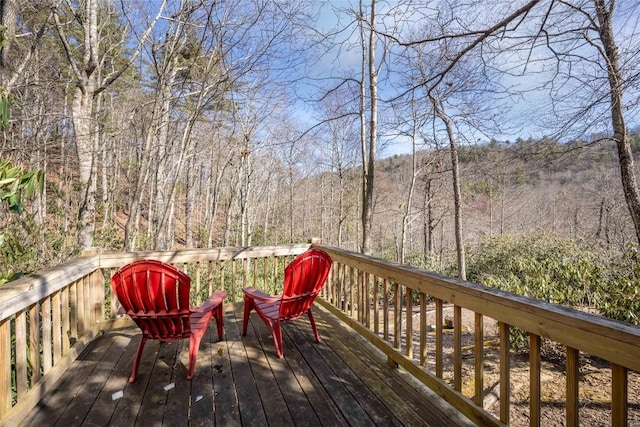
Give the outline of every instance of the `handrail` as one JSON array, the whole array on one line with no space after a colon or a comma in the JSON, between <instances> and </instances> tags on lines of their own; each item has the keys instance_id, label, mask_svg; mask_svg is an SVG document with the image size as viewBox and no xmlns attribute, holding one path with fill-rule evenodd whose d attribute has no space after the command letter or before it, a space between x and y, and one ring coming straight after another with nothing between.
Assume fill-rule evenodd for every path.
<instances>
[{"instance_id":1,"label":"handrail","mask_svg":"<svg viewBox=\"0 0 640 427\"><path fill-rule=\"evenodd\" d=\"M479 425L500 425L509 423L510 401L510 383L509 364L510 358L509 328L516 327L525 330L530 337L530 425L540 425L540 345L542 337L565 346L567 363L566 408L567 425L578 425L579 351L612 362L612 425L627 425L628 396L626 392L629 370L640 371L640 327L475 284L410 267L335 248L323 247L334 259L334 267L328 284L323 291L324 306L352 326L384 352L392 365L400 365L441 395L460 411ZM483 375L483 338L482 325L484 316L498 321L500 336L500 415L496 418L483 409L484 392ZM474 311L474 321L479 330L474 339L474 396L463 396L462 391L461 309ZM451 383L443 381L443 307L445 302L453 305L453 349L452 366L446 367L453 371ZM435 349L427 349L426 303L432 298L434 302L436 319L435 330ZM414 325L413 316L406 316L406 312L413 312L414 303L418 305L419 321ZM427 355L432 356L435 367L432 373L427 370Z\"/></svg>"}]
</instances>

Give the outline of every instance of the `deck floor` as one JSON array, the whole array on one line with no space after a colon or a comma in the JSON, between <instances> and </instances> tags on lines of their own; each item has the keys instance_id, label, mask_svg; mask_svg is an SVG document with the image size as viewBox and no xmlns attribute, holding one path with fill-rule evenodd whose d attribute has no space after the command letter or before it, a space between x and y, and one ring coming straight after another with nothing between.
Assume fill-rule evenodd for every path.
<instances>
[{"instance_id":1,"label":"deck floor","mask_svg":"<svg viewBox=\"0 0 640 427\"><path fill-rule=\"evenodd\" d=\"M390 368L381 353L331 314L316 305L314 312L323 343L315 343L307 319L287 323L283 331L285 359L277 359L270 333L254 312L247 336L241 337L242 306L228 304L224 319L226 340L218 342L214 320L200 347L195 376L192 381L187 381L188 340L170 343L147 342L136 381L131 385L127 381L140 336L136 328L113 330L96 340L74 363L65 375L21 424L29 426L187 426L213 425L220 426L348 426L395 425L428 426L469 425L468 421L431 392L412 382L404 370Z\"/></svg>"}]
</instances>

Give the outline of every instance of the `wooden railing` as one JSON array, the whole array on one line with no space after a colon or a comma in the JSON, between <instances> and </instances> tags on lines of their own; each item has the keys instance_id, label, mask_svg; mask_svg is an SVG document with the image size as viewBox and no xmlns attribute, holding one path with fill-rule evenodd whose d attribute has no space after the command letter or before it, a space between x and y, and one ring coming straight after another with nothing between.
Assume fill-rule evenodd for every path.
<instances>
[{"instance_id":1,"label":"wooden railing","mask_svg":"<svg viewBox=\"0 0 640 427\"><path fill-rule=\"evenodd\" d=\"M597 316L416 269L350 252L325 247L335 262L332 274L319 302L367 338L387 355L390 364L401 366L443 397L457 409L478 425L496 425L509 424L513 397L510 376L512 355L509 337L510 328L517 327L527 332L529 337L528 372L529 405L527 417L531 426L539 426L541 422L541 344L543 340L563 349L565 361L565 426L578 426L580 405L580 354L599 358L610 363L611 426L628 426L628 380L631 370L637 380L640 369L640 328ZM495 320L498 330L499 381L497 387L499 399L499 414L493 415L484 409L485 400L492 398L484 381L487 347L484 326L488 317ZM473 359L473 368L463 371L463 352L470 350L462 345L462 311L471 316L474 332L470 352ZM443 313L445 306L451 311L451 328L446 333L450 346L445 341L446 317ZM463 393L463 383L470 384L471 392ZM435 320L428 324L430 310ZM632 396L637 406L640 397ZM428 334L433 344L428 344Z\"/></svg>"},{"instance_id":2,"label":"wooden railing","mask_svg":"<svg viewBox=\"0 0 640 427\"><path fill-rule=\"evenodd\" d=\"M109 278L118 268L135 259L150 258L168 262L187 272L192 278L192 300L194 305L204 300L214 289L226 288L229 301L239 301L242 286L251 285L273 292L278 283L282 283L283 271L288 262L308 248L308 244L294 245L239 248L220 248L208 250L189 250L173 252L98 253L82 257L10 283L0 286L0 425L19 425L20 419L27 414L50 389L87 345L102 332L127 319L116 319L117 307L112 302Z\"/></svg>"},{"instance_id":3,"label":"wooden railing","mask_svg":"<svg viewBox=\"0 0 640 427\"><path fill-rule=\"evenodd\" d=\"M616 426L627 426L628 378L640 370L640 328L416 269L334 248L323 247L334 260L332 273L318 303L342 319L385 353L391 366L400 366L443 397L462 413L479 425L509 424L512 398L509 337L510 328L517 327L529 332L529 425L541 425L541 341L550 340L565 348L566 368L566 425L578 425L580 352L611 362L611 423ZM92 339L122 321L116 318L117 307L112 303L108 278L121 266L136 259L154 258L176 265L192 277L192 298L195 305L215 289L224 288L229 293L228 302L241 301L242 286L251 285L270 293L278 293L286 264L310 245L295 245L168 252L100 253L88 255L0 287L0 425L14 425L33 408ZM482 328L489 317L498 323L499 382L496 393L486 393L485 368L488 332ZM474 329L472 350L463 344L463 312L472 315ZM499 413L495 416L483 407L494 394L499 395ZM473 357L472 374L465 374L463 357L470 351ZM451 328L445 334L446 310L451 310Z\"/></svg>"}]
</instances>

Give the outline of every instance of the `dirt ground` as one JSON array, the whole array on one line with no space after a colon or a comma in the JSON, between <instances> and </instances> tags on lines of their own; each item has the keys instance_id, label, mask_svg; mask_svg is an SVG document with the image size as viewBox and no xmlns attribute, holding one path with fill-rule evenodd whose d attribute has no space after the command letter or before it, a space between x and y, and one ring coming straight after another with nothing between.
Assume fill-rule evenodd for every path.
<instances>
[{"instance_id":1,"label":"dirt ground","mask_svg":"<svg viewBox=\"0 0 640 427\"><path fill-rule=\"evenodd\" d=\"M611 426L611 374L610 363L581 353L580 359L579 408L580 426ZM545 426L565 426L565 395L566 384L564 347L543 340L541 367L541 424ZM492 319L484 318L484 405L486 410L499 418L499 377L500 371L497 323ZM511 352L511 398L510 425L517 426L529 426L529 377L528 348ZM474 313L462 309L463 384L462 393L472 399L474 391L474 358L473 354L474 332ZM628 392L629 405L628 412L629 426L640 426L640 373L629 371ZM452 361L452 333L445 333L443 340L445 344L444 378L449 384L453 383ZM435 332L430 332L427 338L429 353L435 348ZM445 307L443 314L445 321L453 318L452 307ZM428 311L427 325L435 325L435 313ZM434 372L433 352L430 354L427 368L430 372Z\"/></svg>"}]
</instances>

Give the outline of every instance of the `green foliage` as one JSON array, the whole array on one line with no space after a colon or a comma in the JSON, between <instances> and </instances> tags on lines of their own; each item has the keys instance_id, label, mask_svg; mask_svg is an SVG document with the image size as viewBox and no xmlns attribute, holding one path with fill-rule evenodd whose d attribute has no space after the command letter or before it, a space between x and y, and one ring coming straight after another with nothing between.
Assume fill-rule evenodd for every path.
<instances>
[{"instance_id":1,"label":"green foliage","mask_svg":"<svg viewBox=\"0 0 640 427\"><path fill-rule=\"evenodd\" d=\"M29 197L38 192L42 191L44 184L44 174L40 171L26 171L22 168L11 164L9 160L0 161L0 200L8 204L9 209L20 214L24 211L23 201L23 197Z\"/></svg>"},{"instance_id":2,"label":"green foliage","mask_svg":"<svg viewBox=\"0 0 640 427\"><path fill-rule=\"evenodd\" d=\"M5 93L0 86L0 128L4 128L8 125L11 118L10 101L9 96Z\"/></svg>"},{"instance_id":3,"label":"green foliage","mask_svg":"<svg viewBox=\"0 0 640 427\"><path fill-rule=\"evenodd\" d=\"M470 251L467 266L467 276L469 280L516 294L567 306L575 307L594 304L600 297L597 289L602 289L606 273L606 264L594 253L581 247L574 242L546 234L540 234L531 236L517 238L509 236L500 237L485 241ZM526 342L526 333L513 327L511 333L511 345L517 348Z\"/></svg>"},{"instance_id":4,"label":"green foliage","mask_svg":"<svg viewBox=\"0 0 640 427\"><path fill-rule=\"evenodd\" d=\"M435 255L424 254L423 252L419 251L412 251L407 254L405 258L405 263L414 267L423 269L429 271L435 272L441 274L446 274L447 272L442 264Z\"/></svg>"},{"instance_id":5,"label":"green foliage","mask_svg":"<svg viewBox=\"0 0 640 427\"><path fill-rule=\"evenodd\" d=\"M37 224L33 217L24 215L11 215L3 227L1 235L2 245L0 245L0 258L3 267L0 271L0 284L14 280L24 275L40 270L45 267L58 264L80 253L75 236L71 233L65 233L56 227L47 228L42 225Z\"/></svg>"},{"instance_id":6,"label":"green foliage","mask_svg":"<svg viewBox=\"0 0 640 427\"><path fill-rule=\"evenodd\" d=\"M598 289L600 297L596 302L596 307L602 315L613 319L635 324L640 326L640 248L636 245L629 245L619 262L613 262L610 269L611 277L609 281Z\"/></svg>"},{"instance_id":7,"label":"green foliage","mask_svg":"<svg viewBox=\"0 0 640 427\"><path fill-rule=\"evenodd\" d=\"M20 214L24 212L23 198L31 196L44 188L44 174L39 171L26 171L20 167L12 165L10 161L6 160L0 162L0 201L5 203L10 211ZM12 218L5 218L3 229L0 233L0 257L3 267L0 271L0 284L13 280L21 275L24 270L20 267L24 260L32 259L29 255L30 250L24 235L25 230L21 221L12 221Z\"/></svg>"}]
</instances>

